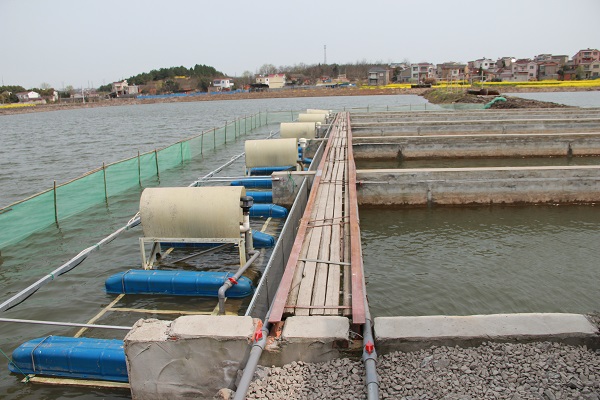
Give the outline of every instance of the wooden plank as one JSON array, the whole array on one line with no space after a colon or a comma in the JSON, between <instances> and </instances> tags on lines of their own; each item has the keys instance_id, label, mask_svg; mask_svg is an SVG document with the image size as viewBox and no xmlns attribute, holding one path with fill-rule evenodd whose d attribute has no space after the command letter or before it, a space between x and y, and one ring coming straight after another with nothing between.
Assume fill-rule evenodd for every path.
<instances>
[{"instance_id":1,"label":"wooden plank","mask_svg":"<svg viewBox=\"0 0 600 400\"><path fill-rule=\"evenodd\" d=\"M316 189L319 185L323 166L325 165L325 159L322 159L315 175L313 182L313 189L309 195L305 211L301 220L295 240L278 289L272 307L269 319L269 322L274 324L282 321L283 314L297 265L302 245L306 235L307 227L317 193ZM325 155L329 152L331 141L329 139L324 152ZM337 115L334 124L339 121L341 115Z\"/></svg>"},{"instance_id":2,"label":"wooden plank","mask_svg":"<svg viewBox=\"0 0 600 400\"><path fill-rule=\"evenodd\" d=\"M323 224L321 235L321 240L319 245L318 260L329 260L329 249L331 241L331 234L332 228L330 224L334 213L334 204L333 200L335 188L335 184L331 182L334 177L334 173L337 164L335 160L338 144L338 138L337 135L329 158L327 180L329 183L326 184L327 190L320 199L323 204L324 211ZM313 285L312 306L324 306L326 301L328 271L329 265L324 263L318 263L316 273L315 280ZM310 315L324 315L324 309L314 308L310 310Z\"/></svg>"},{"instance_id":3,"label":"wooden plank","mask_svg":"<svg viewBox=\"0 0 600 400\"><path fill-rule=\"evenodd\" d=\"M34 376L29 379L29 382L33 383L37 383L53 385L87 387L103 388L120 389L130 389L129 383L123 382L106 381L94 380L78 379L66 378L62 378L44 377Z\"/></svg>"},{"instance_id":4,"label":"wooden plank","mask_svg":"<svg viewBox=\"0 0 600 400\"><path fill-rule=\"evenodd\" d=\"M303 278L300 284L297 303L299 305L311 305L314 284L317 266L316 262L305 262ZM319 250L321 242L323 227L321 226L312 227L312 235L308 246L308 250L305 258L310 259L317 259L319 255ZM328 184L320 184L319 191L315 205L315 209L314 220L323 220L325 213L325 205L322 199L324 195L328 190ZM306 309L296 309L295 315L307 316L311 312ZM327 170L329 170L329 163L325 163L324 180L327 176Z\"/></svg>"},{"instance_id":5,"label":"wooden plank","mask_svg":"<svg viewBox=\"0 0 600 400\"><path fill-rule=\"evenodd\" d=\"M331 165L330 161L333 147L335 146L335 141L337 134L337 128L332 130L328 143L329 147L327 153L323 155L322 170L321 180L317 189L317 193L311 214L312 221L320 221L324 219L325 211L325 203L322 199L327 195L329 188L325 182L330 181L331 171ZM302 279L300 283L296 304L304 306L312 304L313 290L315 282L315 277L317 273L317 263L308 261L304 263L304 269ZM319 250L322 238L323 226L318 225L313 227L306 254L303 258L312 259L317 259L319 255ZM310 314L310 310L306 309L295 309L295 315L306 316Z\"/></svg>"},{"instance_id":6,"label":"wooden plank","mask_svg":"<svg viewBox=\"0 0 600 400\"><path fill-rule=\"evenodd\" d=\"M341 225L333 226L330 247L330 261L335 262L341 262L341 256L340 258L342 242L341 237L345 220L341 219L344 208L343 197L346 186L345 180L346 158L346 148L347 143L345 137L343 137L342 144L338 151L338 157L345 161L338 163L335 178L338 181L345 182L336 184L336 190L334 196L334 201L335 205L333 217L335 221L339 221ZM329 266L328 277L328 282L325 306L340 306L340 272L341 268L339 264L333 264ZM340 310L329 308L325 310L325 314L330 315L338 315Z\"/></svg>"},{"instance_id":7,"label":"wooden plank","mask_svg":"<svg viewBox=\"0 0 600 400\"><path fill-rule=\"evenodd\" d=\"M286 305L296 305L301 282L304 274L304 268L305 266L304 262L297 262L295 273L292 281ZM309 243L313 233L313 229L308 229L299 254L299 259L304 259L307 253ZM295 314L295 309L286 307L283 311L287 314Z\"/></svg>"}]
</instances>

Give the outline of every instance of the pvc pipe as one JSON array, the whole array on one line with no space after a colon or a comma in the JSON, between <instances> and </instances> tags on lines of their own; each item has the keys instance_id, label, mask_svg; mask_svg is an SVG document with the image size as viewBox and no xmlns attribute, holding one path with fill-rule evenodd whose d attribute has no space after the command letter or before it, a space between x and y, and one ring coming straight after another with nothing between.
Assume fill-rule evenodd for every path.
<instances>
[{"instance_id":1,"label":"pvc pipe","mask_svg":"<svg viewBox=\"0 0 600 400\"><path fill-rule=\"evenodd\" d=\"M245 400L247 392L254 376L259 360L266 345L271 325L269 321L270 308L265 318L261 331L261 336L257 341L254 337L254 342L251 349L250 354L234 395L234 400Z\"/></svg>"},{"instance_id":2,"label":"pvc pipe","mask_svg":"<svg viewBox=\"0 0 600 400\"><path fill-rule=\"evenodd\" d=\"M0 318L0 322L23 323L44 325L63 326L73 327L96 328L109 329L126 330L130 330L133 328L130 326L122 326L104 325L86 324L78 323L60 322L52 321L32 320L18 319L4 318Z\"/></svg>"},{"instance_id":3,"label":"pvc pipe","mask_svg":"<svg viewBox=\"0 0 600 400\"><path fill-rule=\"evenodd\" d=\"M251 258L231 277L226 280L223 285L219 288L218 293L218 297L219 315L225 315L225 294L227 290L233 286L233 281L236 281L245 271L249 266L253 264L260 254L260 251L253 250L248 254L252 254Z\"/></svg>"}]
</instances>

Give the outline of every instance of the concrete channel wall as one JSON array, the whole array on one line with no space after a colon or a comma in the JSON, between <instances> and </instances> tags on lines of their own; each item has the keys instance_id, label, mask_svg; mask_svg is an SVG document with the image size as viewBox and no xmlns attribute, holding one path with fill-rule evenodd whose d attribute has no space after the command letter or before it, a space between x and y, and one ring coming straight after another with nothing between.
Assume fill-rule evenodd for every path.
<instances>
[{"instance_id":1,"label":"concrete channel wall","mask_svg":"<svg viewBox=\"0 0 600 400\"><path fill-rule=\"evenodd\" d=\"M536 119L509 119L500 121L495 119L483 120L458 120L436 121L414 121L400 122L396 121L371 123L353 122L352 127L354 137L367 136L400 136L408 134L424 135L429 134L435 134L439 135L446 134L475 133L525 133L542 132L547 133L551 132L572 133L600 131L600 118L596 117L589 118L555 119L540 118Z\"/></svg>"},{"instance_id":2,"label":"concrete channel wall","mask_svg":"<svg viewBox=\"0 0 600 400\"><path fill-rule=\"evenodd\" d=\"M428 121L435 121L502 120L531 119L565 119L588 118L597 118L600 113L600 109L596 108L588 108L582 109L576 108L562 109L522 109L500 110L472 110L467 112L453 111L427 111L397 112L357 113L352 113L352 120L353 126L360 126L361 124L400 121L406 122L411 121L425 122Z\"/></svg>"},{"instance_id":3,"label":"concrete channel wall","mask_svg":"<svg viewBox=\"0 0 600 400\"><path fill-rule=\"evenodd\" d=\"M360 205L456 205L502 203L512 204L525 203L591 203L600 201L600 166L565 166L561 167L510 167L488 168L441 168L394 170L357 170L358 200Z\"/></svg>"},{"instance_id":4,"label":"concrete channel wall","mask_svg":"<svg viewBox=\"0 0 600 400\"><path fill-rule=\"evenodd\" d=\"M453 135L403 136L369 137L357 137L353 139L353 152L356 160L367 159L415 159L438 158L472 158L505 157L538 157L593 156L600 155L600 132L596 133L515 134Z\"/></svg>"}]
</instances>

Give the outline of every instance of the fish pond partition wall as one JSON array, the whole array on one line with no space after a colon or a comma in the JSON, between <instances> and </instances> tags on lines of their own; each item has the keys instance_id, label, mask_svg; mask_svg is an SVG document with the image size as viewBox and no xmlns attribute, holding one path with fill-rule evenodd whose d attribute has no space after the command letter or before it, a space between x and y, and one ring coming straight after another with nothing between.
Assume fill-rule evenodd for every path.
<instances>
[{"instance_id":1,"label":"fish pond partition wall","mask_svg":"<svg viewBox=\"0 0 600 400\"><path fill-rule=\"evenodd\" d=\"M52 188L0 209L0 248L16 243L33 233L85 210L94 205L104 202L109 202L111 197L133 187L154 186L160 179L160 173L203 155L204 151L213 150L248 133L255 129L265 125L291 121L297 116L299 112L291 111L272 112L266 111L238 118L218 128L214 128L162 148L140 154L130 158L102 166L66 183L60 184L54 183Z\"/></svg>"}]
</instances>

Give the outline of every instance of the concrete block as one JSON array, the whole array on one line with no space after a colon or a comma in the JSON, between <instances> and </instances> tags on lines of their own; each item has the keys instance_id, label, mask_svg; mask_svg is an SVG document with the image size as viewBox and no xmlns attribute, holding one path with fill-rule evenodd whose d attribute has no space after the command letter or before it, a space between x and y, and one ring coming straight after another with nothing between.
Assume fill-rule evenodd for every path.
<instances>
[{"instance_id":1,"label":"concrete block","mask_svg":"<svg viewBox=\"0 0 600 400\"><path fill-rule=\"evenodd\" d=\"M294 171L290 172L275 172L272 174L273 182L272 191L273 199L273 203L287 207L291 207L295 199L304 178L308 178L308 186L311 187L314 179L315 173L314 171Z\"/></svg>"},{"instance_id":2,"label":"concrete block","mask_svg":"<svg viewBox=\"0 0 600 400\"><path fill-rule=\"evenodd\" d=\"M260 363L264 365L283 365L293 361L318 362L324 362L340 357L349 345L349 333L350 327L348 318L336 316L294 316L286 319L282 334L280 339L266 348L267 351L263 352Z\"/></svg>"},{"instance_id":3,"label":"concrete block","mask_svg":"<svg viewBox=\"0 0 600 400\"><path fill-rule=\"evenodd\" d=\"M487 341L559 341L571 344L584 344L595 347L600 343L597 328L585 316L577 314L547 313L528 313L526 314L504 314L457 316L380 317L375 319L374 324L376 346L379 352L384 353L400 350L405 351L412 351L436 345L453 346L475 346Z\"/></svg>"},{"instance_id":4,"label":"concrete block","mask_svg":"<svg viewBox=\"0 0 600 400\"><path fill-rule=\"evenodd\" d=\"M335 340L348 340L349 334L349 321L347 317L331 316L295 316L287 319L282 334L282 339L291 343L299 343L312 342L316 340L324 340L328 341Z\"/></svg>"},{"instance_id":5,"label":"concrete block","mask_svg":"<svg viewBox=\"0 0 600 400\"><path fill-rule=\"evenodd\" d=\"M236 316L183 316L171 322L152 320L139 320L124 340L131 390L134 399L195 398L211 398L220 388L232 386L240 365L246 361L258 320L250 317Z\"/></svg>"}]
</instances>

